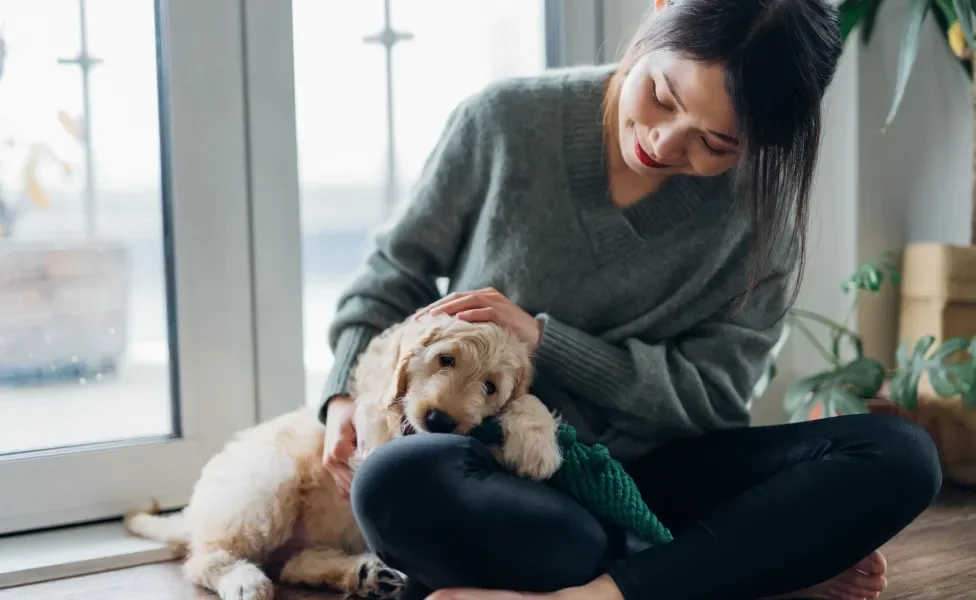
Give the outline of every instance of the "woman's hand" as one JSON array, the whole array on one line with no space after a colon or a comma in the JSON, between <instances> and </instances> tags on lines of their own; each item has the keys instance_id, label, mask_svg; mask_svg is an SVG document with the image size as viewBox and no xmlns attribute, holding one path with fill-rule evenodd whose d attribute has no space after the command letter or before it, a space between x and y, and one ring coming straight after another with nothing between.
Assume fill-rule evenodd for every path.
<instances>
[{"instance_id":1,"label":"woman's hand","mask_svg":"<svg viewBox=\"0 0 976 600\"><path fill-rule=\"evenodd\" d=\"M505 296L493 288L485 288L480 290L453 293L433 303L416 314L420 315L445 313L470 322L492 322L509 330L533 350L538 346L541 338L542 324L529 314L513 303Z\"/></svg>"},{"instance_id":2,"label":"woman's hand","mask_svg":"<svg viewBox=\"0 0 976 600\"><path fill-rule=\"evenodd\" d=\"M323 466L332 476L338 485L341 495L345 498L349 497L353 473L349 463L355 451L357 441L353 418L355 410L355 404L351 397L343 395L334 397L328 402L324 439Z\"/></svg>"}]
</instances>

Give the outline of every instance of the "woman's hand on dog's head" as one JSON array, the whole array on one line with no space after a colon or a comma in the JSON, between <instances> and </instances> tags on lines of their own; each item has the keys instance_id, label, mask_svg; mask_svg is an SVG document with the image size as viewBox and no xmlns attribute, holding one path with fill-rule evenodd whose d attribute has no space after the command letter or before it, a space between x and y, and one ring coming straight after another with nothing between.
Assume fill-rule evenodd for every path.
<instances>
[{"instance_id":1,"label":"woman's hand on dog's head","mask_svg":"<svg viewBox=\"0 0 976 600\"><path fill-rule=\"evenodd\" d=\"M353 473L349 463L355 451L356 445L356 433L353 420L355 409L353 398L341 394L330 399L327 407L324 440L323 466L334 478L343 497L349 497Z\"/></svg>"}]
</instances>

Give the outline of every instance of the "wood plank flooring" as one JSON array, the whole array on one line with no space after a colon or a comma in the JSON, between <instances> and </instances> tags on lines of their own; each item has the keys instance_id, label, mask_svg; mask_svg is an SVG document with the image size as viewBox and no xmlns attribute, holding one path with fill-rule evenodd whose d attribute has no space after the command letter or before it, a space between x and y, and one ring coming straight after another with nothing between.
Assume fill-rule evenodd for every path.
<instances>
[{"instance_id":1,"label":"wood plank flooring","mask_svg":"<svg viewBox=\"0 0 976 600\"><path fill-rule=\"evenodd\" d=\"M889 590L881 596L884 600L976 600L976 491L946 488L933 506L912 525L883 548L889 562ZM177 563L164 563L27 586L0 591L0 600L216 600L215 596L184 581ZM275 600L332 600L337 597L327 593L285 588L280 588Z\"/></svg>"}]
</instances>

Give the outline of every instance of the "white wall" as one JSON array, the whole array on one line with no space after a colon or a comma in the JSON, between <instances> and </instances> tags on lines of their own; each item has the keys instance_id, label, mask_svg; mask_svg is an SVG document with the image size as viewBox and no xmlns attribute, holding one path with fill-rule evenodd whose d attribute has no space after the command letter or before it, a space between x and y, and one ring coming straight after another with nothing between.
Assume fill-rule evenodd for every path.
<instances>
[{"instance_id":1,"label":"white wall","mask_svg":"<svg viewBox=\"0 0 976 600\"><path fill-rule=\"evenodd\" d=\"M901 35L904 30L908 3L887 2L881 12L872 44L863 48L857 36L850 40L837 74L825 100L825 133L814 195L809 236L809 257L798 305L840 320L846 316L851 301L840 292L840 284L858 265L881 250L900 250L907 242L932 241L966 245L969 241L973 128L968 81L950 55L934 20L930 19L920 53L897 119L885 133L880 132L892 98ZM754 410L756 424L780 422L784 419L780 406L783 390L795 378L821 369L825 364L805 341L795 336L782 355L780 375ZM867 353L889 361L897 344L897 297L890 293L881 298L863 297L855 323L865 338ZM645 0L604 0L605 59L614 60L650 3Z\"/></svg>"}]
</instances>

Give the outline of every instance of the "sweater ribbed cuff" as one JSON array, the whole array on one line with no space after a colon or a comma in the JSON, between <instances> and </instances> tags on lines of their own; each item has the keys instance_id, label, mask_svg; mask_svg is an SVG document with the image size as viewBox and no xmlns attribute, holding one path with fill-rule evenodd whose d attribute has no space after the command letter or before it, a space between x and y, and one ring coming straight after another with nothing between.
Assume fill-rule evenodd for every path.
<instances>
[{"instance_id":1,"label":"sweater ribbed cuff","mask_svg":"<svg viewBox=\"0 0 976 600\"><path fill-rule=\"evenodd\" d=\"M536 368L548 370L568 387L577 389L587 397L604 398L620 387L629 383L633 369L630 355L628 351L565 324L544 313L536 317L543 325L541 339L535 353Z\"/></svg>"},{"instance_id":2,"label":"sweater ribbed cuff","mask_svg":"<svg viewBox=\"0 0 976 600\"><path fill-rule=\"evenodd\" d=\"M344 330L339 338L334 351L334 361L322 393L322 400L319 411L319 420L324 424L326 420L326 415L328 402L335 396L348 394L351 376L356 365L359 356L369 343L376 333L373 329L365 326L354 326Z\"/></svg>"}]
</instances>

